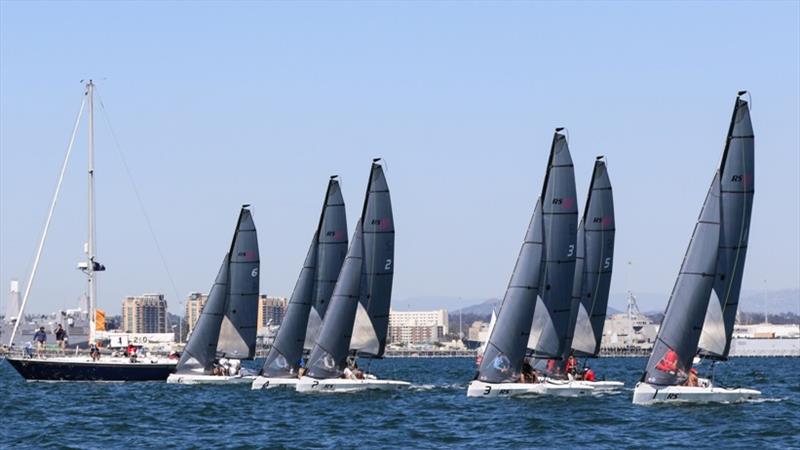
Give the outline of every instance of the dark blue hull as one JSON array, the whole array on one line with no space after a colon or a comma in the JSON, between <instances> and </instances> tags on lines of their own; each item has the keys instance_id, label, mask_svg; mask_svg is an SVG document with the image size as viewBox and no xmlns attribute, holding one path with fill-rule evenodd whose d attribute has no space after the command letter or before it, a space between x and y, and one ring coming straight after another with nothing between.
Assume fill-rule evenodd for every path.
<instances>
[{"instance_id":1,"label":"dark blue hull","mask_svg":"<svg viewBox=\"0 0 800 450\"><path fill-rule=\"evenodd\" d=\"M43 359L31 359L7 358L8 362L27 380L34 381L165 381L169 375L175 371L177 364L153 363L146 362L136 363L103 363L50 361Z\"/></svg>"}]
</instances>

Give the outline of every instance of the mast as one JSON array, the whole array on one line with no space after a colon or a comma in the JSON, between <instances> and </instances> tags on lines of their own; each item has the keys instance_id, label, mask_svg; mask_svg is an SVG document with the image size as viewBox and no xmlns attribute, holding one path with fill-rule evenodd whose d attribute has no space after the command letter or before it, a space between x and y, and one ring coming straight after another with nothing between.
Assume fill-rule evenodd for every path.
<instances>
[{"instance_id":1,"label":"mast","mask_svg":"<svg viewBox=\"0 0 800 450\"><path fill-rule=\"evenodd\" d=\"M94 278L95 268L95 240L94 193L94 134L93 111L93 95L94 85L91 79L87 84L88 120L88 241L86 251L87 261L88 265L86 270L88 287L90 328L89 333L89 344L95 342L96 324L96 318L95 314L96 304L96 283Z\"/></svg>"}]
</instances>

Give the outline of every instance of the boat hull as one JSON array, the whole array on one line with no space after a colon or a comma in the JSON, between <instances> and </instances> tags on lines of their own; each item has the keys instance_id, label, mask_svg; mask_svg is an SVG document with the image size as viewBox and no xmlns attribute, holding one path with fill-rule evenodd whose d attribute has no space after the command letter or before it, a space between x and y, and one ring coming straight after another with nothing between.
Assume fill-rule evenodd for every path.
<instances>
[{"instance_id":1,"label":"boat hull","mask_svg":"<svg viewBox=\"0 0 800 450\"><path fill-rule=\"evenodd\" d=\"M588 386L593 388L595 393L598 392L602 392L615 391L624 388L624 383L617 381L585 381L582 380L573 382L582 385Z\"/></svg>"},{"instance_id":2,"label":"boat hull","mask_svg":"<svg viewBox=\"0 0 800 450\"><path fill-rule=\"evenodd\" d=\"M343 379L339 378L331 379L316 379L308 377L302 377L297 382L295 388L297 392L309 393L326 392L357 392L370 390L391 391L402 390L410 387L410 383L402 381L370 379Z\"/></svg>"},{"instance_id":3,"label":"boat hull","mask_svg":"<svg viewBox=\"0 0 800 450\"><path fill-rule=\"evenodd\" d=\"M252 390L270 389L277 388L294 388L298 382L298 378L282 378L258 376L252 381Z\"/></svg>"},{"instance_id":4,"label":"boat hull","mask_svg":"<svg viewBox=\"0 0 800 450\"><path fill-rule=\"evenodd\" d=\"M251 384L255 378L254 376L244 376L240 375L234 376L209 375L197 374L182 374L174 373L169 375L166 381L171 384L188 384L192 385L199 384Z\"/></svg>"},{"instance_id":5,"label":"boat hull","mask_svg":"<svg viewBox=\"0 0 800 450\"><path fill-rule=\"evenodd\" d=\"M133 363L124 361L93 361L89 358L74 358L33 359L6 357L8 361L22 377L29 381L112 381L116 382L133 381L164 381L176 369L177 361L161 362L154 363L145 361Z\"/></svg>"},{"instance_id":6,"label":"boat hull","mask_svg":"<svg viewBox=\"0 0 800 450\"><path fill-rule=\"evenodd\" d=\"M591 395L594 391L594 387L572 381L546 381L534 383L490 383L474 380L469 385L467 391L467 397L506 397L540 395L545 395L567 397L581 397Z\"/></svg>"},{"instance_id":7,"label":"boat hull","mask_svg":"<svg viewBox=\"0 0 800 450\"><path fill-rule=\"evenodd\" d=\"M639 405L648 405L662 403L736 403L756 399L761 396L761 392L756 390L743 388L728 389L711 385L699 387L677 386L660 387L640 382L635 386L633 397L633 403Z\"/></svg>"}]
</instances>

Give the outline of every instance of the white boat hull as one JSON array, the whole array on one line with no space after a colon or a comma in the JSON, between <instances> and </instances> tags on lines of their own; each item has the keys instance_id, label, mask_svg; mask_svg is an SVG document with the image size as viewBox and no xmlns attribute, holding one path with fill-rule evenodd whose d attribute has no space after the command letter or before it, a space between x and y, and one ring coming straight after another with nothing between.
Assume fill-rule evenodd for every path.
<instances>
[{"instance_id":1,"label":"white boat hull","mask_svg":"<svg viewBox=\"0 0 800 450\"><path fill-rule=\"evenodd\" d=\"M244 376L240 375L232 376L210 375L192 374L179 374L175 373L168 376L167 383L174 384L237 384L252 383L255 378L254 376Z\"/></svg>"},{"instance_id":2,"label":"white boat hull","mask_svg":"<svg viewBox=\"0 0 800 450\"><path fill-rule=\"evenodd\" d=\"M615 391L624 388L624 383L617 381L592 381L576 380L571 382L580 386L587 386L593 388L594 393Z\"/></svg>"},{"instance_id":3,"label":"white boat hull","mask_svg":"<svg viewBox=\"0 0 800 450\"><path fill-rule=\"evenodd\" d=\"M641 382L636 385L634 390L633 403L640 405L647 405L661 403L734 403L757 399L761 396L761 392L753 389L739 388L733 389L718 387L711 385L699 387L677 386L660 387Z\"/></svg>"},{"instance_id":4,"label":"white boat hull","mask_svg":"<svg viewBox=\"0 0 800 450\"><path fill-rule=\"evenodd\" d=\"M372 378L360 379L344 379L340 378L328 379L316 379L304 376L297 381L296 386L296 392L312 393L319 392L357 392L369 390L394 391L410 388L410 383L402 381L386 380L381 380Z\"/></svg>"},{"instance_id":5,"label":"white boat hull","mask_svg":"<svg viewBox=\"0 0 800 450\"><path fill-rule=\"evenodd\" d=\"M505 397L539 395L544 395L568 397L578 397L590 395L594 392L594 387L580 384L574 381L552 381L548 380L535 383L490 383L474 380L469 384L467 392L467 397Z\"/></svg>"},{"instance_id":6,"label":"white boat hull","mask_svg":"<svg viewBox=\"0 0 800 450\"><path fill-rule=\"evenodd\" d=\"M277 388L294 388L298 382L298 378L281 378L257 376L253 381L251 386L252 390L270 389Z\"/></svg>"}]
</instances>

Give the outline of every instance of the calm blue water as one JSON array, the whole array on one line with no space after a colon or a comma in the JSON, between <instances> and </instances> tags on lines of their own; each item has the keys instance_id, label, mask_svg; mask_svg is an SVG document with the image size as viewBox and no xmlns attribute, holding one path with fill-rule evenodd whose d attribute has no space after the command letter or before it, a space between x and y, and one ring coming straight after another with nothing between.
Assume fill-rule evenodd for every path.
<instances>
[{"instance_id":1,"label":"calm blue water","mask_svg":"<svg viewBox=\"0 0 800 450\"><path fill-rule=\"evenodd\" d=\"M412 381L416 386L408 392L317 395L299 395L292 391L251 391L248 386L184 386L161 383L98 384L88 383L25 383L7 362L0 363L0 448L280 448L488 448L495 449L540 447L585 448L800 448L800 359L736 359L717 370L718 378L728 385L742 385L763 390L766 400L749 404L639 407L630 404L631 391L645 360L620 358L596 360L594 367L608 378L625 381L628 389L619 394L595 398L466 399L465 389L474 372L472 359L393 359L374 362L373 371L381 377Z\"/></svg>"}]
</instances>

